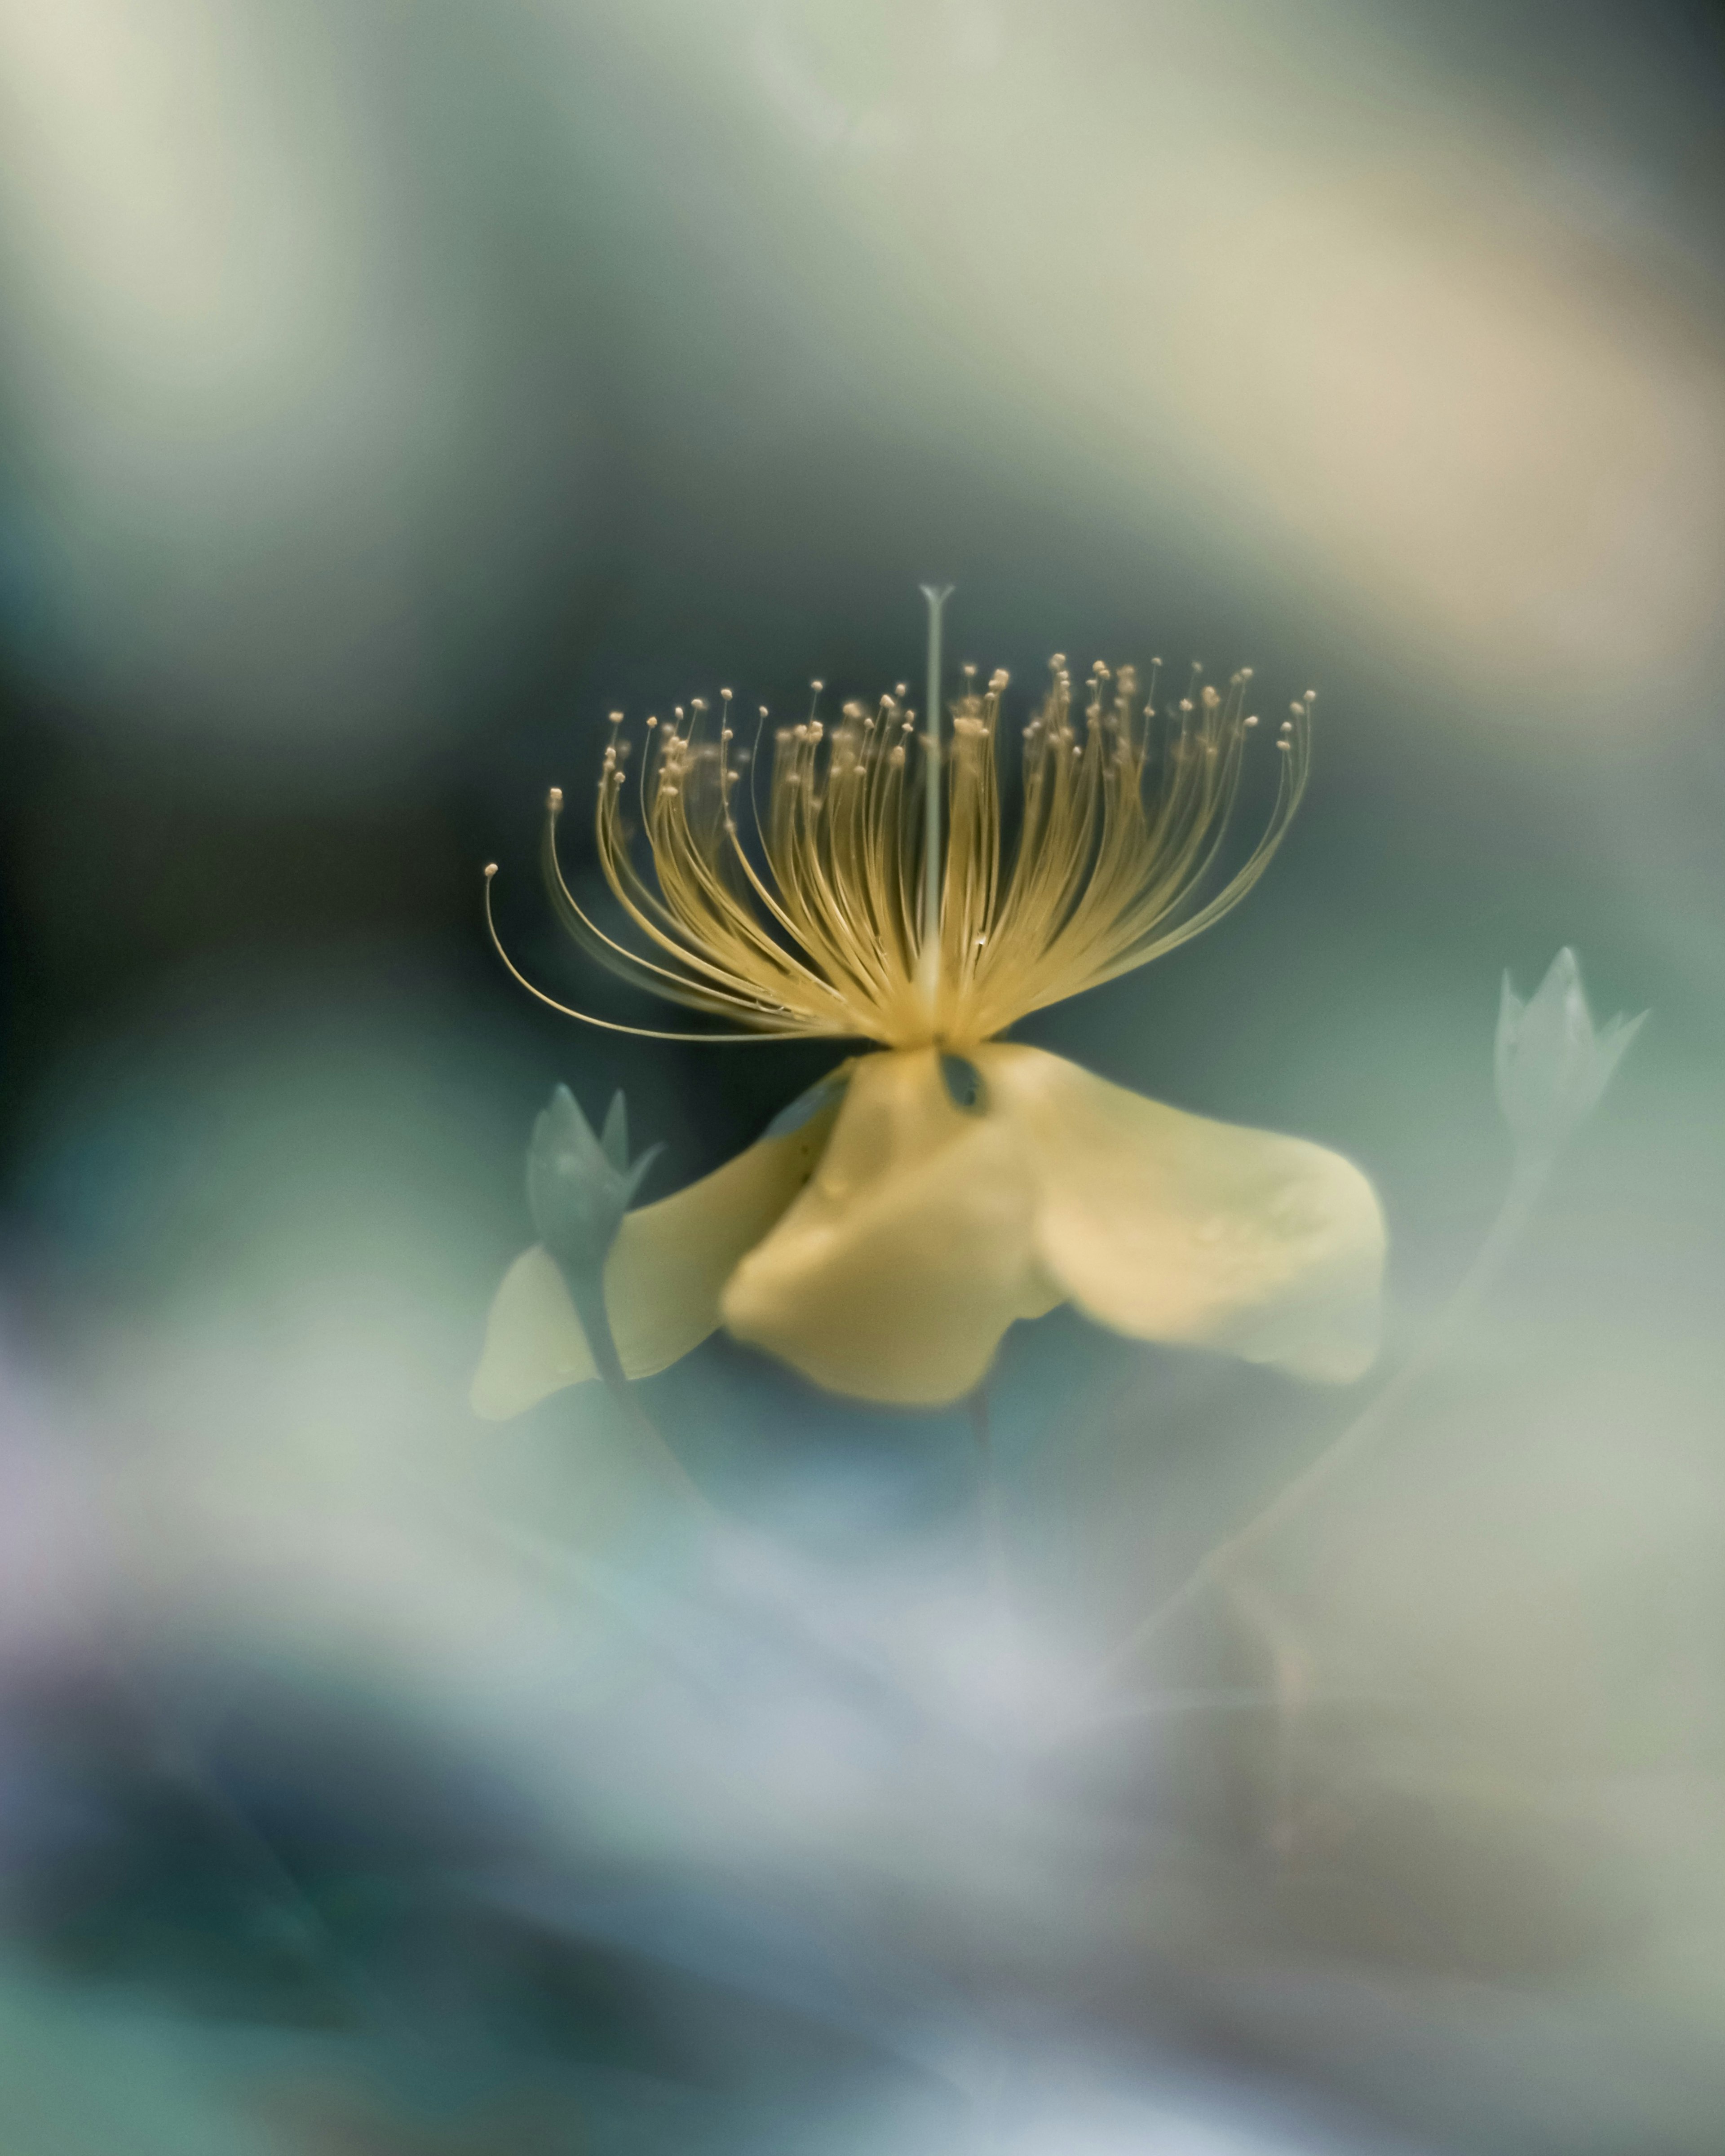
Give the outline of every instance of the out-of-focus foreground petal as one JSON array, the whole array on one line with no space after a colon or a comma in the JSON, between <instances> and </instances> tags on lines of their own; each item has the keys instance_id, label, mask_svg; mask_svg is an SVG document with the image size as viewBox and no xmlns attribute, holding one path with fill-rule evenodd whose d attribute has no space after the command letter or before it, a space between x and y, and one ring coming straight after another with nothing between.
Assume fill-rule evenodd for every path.
<instances>
[{"instance_id":1,"label":"out-of-focus foreground petal","mask_svg":"<svg viewBox=\"0 0 1725 2156\"><path fill-rule=\"evenodd\" d=\"M1385 1234L1378 1199L1363 1173L1338 1155L1305 1141L1209 1121L1153 1102L1033 1047L993 1045L976 1050L994 1120L1007 1127L1037 1187L1037 1255L1050 1279L1088 1316L1132 1337L1203 1346L1279 1367L1303 1377L1343 1383L1359 1376L1375 1355Z\"/></svg>"},{"instance_id":2,"label":"out-of-focus foreground petal","mask_svg":"<svg viewBox=\"0 0 1725 2156\"><path fill-rule=\"evenodd\" d=\"M625 1214L604 1268L606 1303L623 1365L632 1378L653 1375L691 1350L719 1325L719 1294L742 1255L768 1232L809 1177L832 1131L837 1106L832 1103L788 1132L768 1136L706 1177L668 1198ZM499 1421L523 1412L551 1393L598 1374L557 1263L542 1245L533 1246L511 1265L494 1300L470 1400L476 1414Z\"/></svg>"},{"instance_id":3,"label":"out-of-focus foreground petal","mask_svg":"<svg viewBox=\"0 0 1725 2156\"><path fill-rule=\"evenodd\" d=\"M1060 1298L1049 1291L1035 1264L1034 1194L1016 1132L991 1114L968 1112L955 1105L934 1049L865 1055L858 1061L831 1140L809 1184L763 1242L743 1259L723 1296L723 1321L736 1337L767 1349L827 1389L884 1404L932 1406L959 1399L983 1378L1001 1334L1015 1318L1040 1315Z\"/></svg>"}]
</instances>

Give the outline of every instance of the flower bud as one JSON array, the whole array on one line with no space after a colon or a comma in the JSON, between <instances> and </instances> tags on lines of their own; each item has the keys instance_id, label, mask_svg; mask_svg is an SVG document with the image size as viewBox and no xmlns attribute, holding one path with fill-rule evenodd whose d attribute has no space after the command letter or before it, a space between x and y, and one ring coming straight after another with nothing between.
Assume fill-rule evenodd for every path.
<instances>
[{"instance_id":1,"label":"flower bud","mask_svg":"<svg viewBox=\"0 0 1725 2156\"><path fill-rule=\"evenodd\" d=\"M527 1158L526 1182L530 1211L541 1240L567 1277L593 1278L600 1272L634 1192L662 1147L655 1144L632 1164L629 1163L625 1101L620 1091L614 1096L600 1138L595 1136L568 1087L560 1084L536 1122Z\"/></svg>"},{"instance_id":2,"label":"flower bud","mask_svg":"<svg viewBox=\"0 0 1725 2156\"><path fill-rule=\"evenodd\" d=\"M1567 947L1560 951L1533 997L1525 1003L1515 992L1507 973L1503 983L1495 1050L1496 1086L1501 1111L1522 1150L1554 1154L1594 1109L1647 1014L1629 1019L1620 1013L1597 1032L1584 995L1575 953Z\"/></svg>"}]
</instances>

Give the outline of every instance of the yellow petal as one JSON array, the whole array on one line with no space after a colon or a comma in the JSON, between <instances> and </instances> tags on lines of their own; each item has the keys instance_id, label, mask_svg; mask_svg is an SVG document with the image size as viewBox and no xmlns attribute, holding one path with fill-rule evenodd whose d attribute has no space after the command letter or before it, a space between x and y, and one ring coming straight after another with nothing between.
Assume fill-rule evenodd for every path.
<instances>
[{"instance_id":1,"label":"yellow petal","mask_svg":"<svg viewBox=\"0 0 1725 2156\"><path fill-rule=\"evenodd\" d=\"M1014 1132L993 1117L958 1110L947 1091L935 1050L871 1053L857 1062L831 1138L814 1178L764 1240L742 1260L722 1296L723 1321L736 1337L764 1348L829 1389L886 1404L932 1406L957 1399L982 1380L1002 1332L1015 1317L1039 1315L1053 1303L1034 1263L1033 1191Z\"/></svg>"},{"instance_id":2,"label":"yellow petal","mask_svg":"<svg viewBox=\"0 0 1725 2156\"><path fill-rule=\"evenodd\" d=\"M1364 1175L1340 1156L1304 1141L1197 1118L1135 1095L1032 1047L993 1045L975 1051L993 1115L1018 1132L1038 1186L1037 1250L1047 1273L1087 1316L1134 1337L1207 1346L1314 1378L1344 1383L1361 1374L1376 1353L1384 1229L1377 1198Z\"/></svg>"},{"instance_id":3,"label":"yellow petal","mask_svg":"<svg viewBox=\"0 0 1725 2156\"><path fill-rule=\"evenodd\" d=\"M483 1419L501 1421L525 1411L549 1393L597 1375L585 1337L554 1260L537 1244L513 1261L497 1291L488 1315L485 1343L470 1393L470 1406Z\"/></svg>"},{"instance_id":4,"label":"yellow petal","mask_svg":"<svg viewBox=\"0 0 1725 2156\"><path fill-rule=\"evenodd\" d=\"M634 1378L651 1375L686 1354L718 1326L720 1291L742 1255L769 1229L806 1180L833 1129L836 1102L786 1135L763 1138L715 1172L671 1196L626 1214L604 1268L606 1303L624 1368ZM591 1353L557 1266L542 1246L535 1245L511 1265L493 1302L470 1401L476 1414L499 1421L521 1413L555 1390L597 1376Z\"/></svg>"}]
</instances>

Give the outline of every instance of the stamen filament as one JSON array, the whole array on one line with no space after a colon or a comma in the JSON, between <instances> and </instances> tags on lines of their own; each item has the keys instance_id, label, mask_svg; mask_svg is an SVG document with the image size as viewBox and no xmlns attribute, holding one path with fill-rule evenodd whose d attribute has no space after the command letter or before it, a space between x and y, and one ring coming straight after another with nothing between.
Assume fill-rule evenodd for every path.
<instances>
[{"instance_id":1,"label":"stamen filament","mask_svg":"<svg viewBox=\"0 0 1725 2156\"><path fill-rule=\"evenodd\" d=\"M1236 904L1262 874L1297 807L1310 771L1312 695L1294 704L1276 738L1278 785L1266 829L1241 865L1215 888L1221 847L1258 719L1246 709L1250 669L1218 690L1195 667L1187 695L1158 708L1161 661L1153 661L1147 698L1132 668L1095 665L1085 684L1082 725L1075 723L1073 675L1056 654L1046 696L1021 733L1018 832L1009 842L997 743L1009 677L968 667L944 740L942 641L947 587L927 586L927 698L921 720L922 806L912 777L919 726L902 685L873 706L846 701L834 720L819 716L820 684L808 719L778 732L765 805L756 799L758 749L732 749L732 691L721 690L716 741L701 697L649 720L637 798L650 863L638 863L623 808L630 747L616 712L597 792L595 838L598 865L629 926L611 934L574 896L557 855L561 794L552 789L545 834L545 870L554 908L585 949L639 988L748 1029L735 1034L663 1033L591 1017L533 988L501 948L486 891L487 927L511 973L547 1005L605 1029L665 1039L850 1038L902 1049L935 1042L960 1055L1037 1009L1117 978L1199 933Z\"/></svg>"}]
</instances>

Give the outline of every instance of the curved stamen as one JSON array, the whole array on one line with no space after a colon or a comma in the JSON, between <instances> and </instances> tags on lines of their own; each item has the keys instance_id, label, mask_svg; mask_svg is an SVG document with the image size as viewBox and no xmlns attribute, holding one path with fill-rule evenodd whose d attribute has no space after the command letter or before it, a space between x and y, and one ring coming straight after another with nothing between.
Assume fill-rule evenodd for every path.
<instances>
[{"instance_id":1,"label":"curved stamen","mask_svg":"<svg viewBox=\"0 0 1725 2156\"><path fill-rule=\"evenodd\" d=\"M519 985L543 1004L565 1016L599 1029L642 1038L663 1040L737 1045L767 1042L784 1037L784 1032L762 1029L736 1034L701 1033L647 1029L602 1019L559 1001L538 988L521 972L502 943L495 923L490 891L498 872L498 863L487 864L484 871L484 909L488 935L505 968Z\"/></svg>"},{"instance_id":2,"label":"curved stamen","mask_svg":"<svg viewBox=\"0 0 1725 2156\"><path fill-rule=\"evenodd\" d=\"M593 956L636 985L692 1009L733 1018L748 1030L733 1034L664 1032L599 1019L562 1004L526 980L498 941L487 891L487 927L511 975L544 1004L591 1024L652 1039L866 1038L896 1049L933 1043L955 1053L999 1034L1026 1014L1101 985L1192 939L1240 901L1263 873L1298 806L1311 771L1311 692L1281 726L1277 792L1265 829L1239 867L1212 889L1257 719L1245 709L1250 669L1218 690L1195 665L1184 697L1158 709L1162 661L1153 660L1146 701L1132 669L1092 666L1079 716L1065 654L1055 655L1047 696L1021 734L1017 830L1009 847L998 746L1007 676L968 667L943 742L941 644L948 587L927 586L928 685L920 735L902 684L874 706L845 702L836 720L822 718L818 682L807 719L778 733L765 809L757 793L762 706L754 748L732 751L732 691L721 690L716 742L709 738L703 698L648 721L640 813L650 865L636 866L620 801L629 748L614 712L594 820L598 864L616 901L654 957L607 932L569 888L557 846L562 795L552 790L544 840L547 881L559 917ZM751 835L739 829L739 805L753 811ZM911 775L920 746L922 799Z\"/></svg>"}]
</instances>

